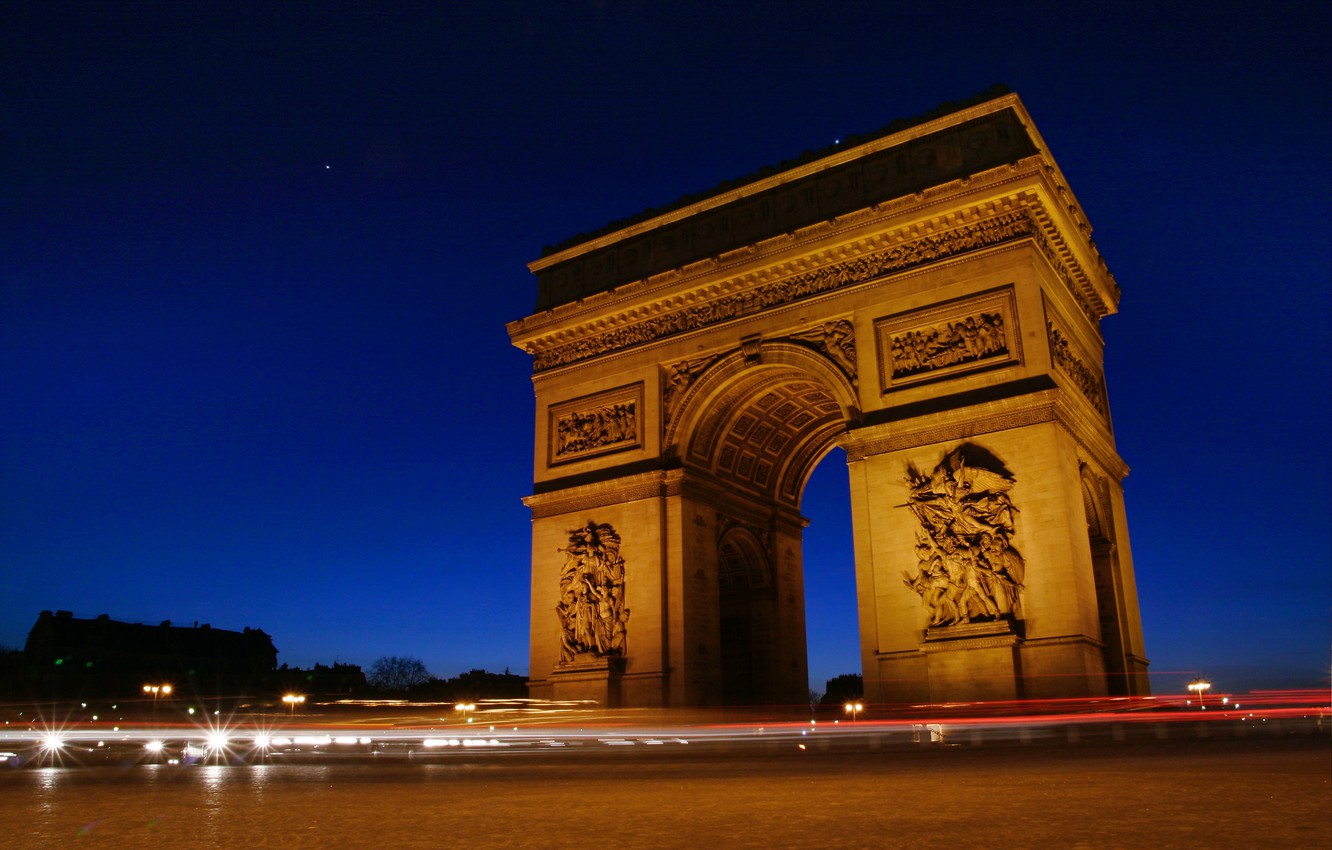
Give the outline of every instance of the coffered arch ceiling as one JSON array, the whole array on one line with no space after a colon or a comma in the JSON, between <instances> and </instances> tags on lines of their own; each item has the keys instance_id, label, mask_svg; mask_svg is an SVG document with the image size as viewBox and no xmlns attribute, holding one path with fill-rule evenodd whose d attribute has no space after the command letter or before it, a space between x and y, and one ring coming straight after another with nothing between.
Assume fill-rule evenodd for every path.
<instances>
[{"instance_id":1,"label":"coffered arch ceiling","mask_svg":"<svg viewBox=\"0 0 1332 850\"><path fill-rule=\"evenodd\" d=\"M731 488L797 508L805 482L815 466L847 428L850 384L826 380L833 370L813 371L788 358L788 362L744 363L734 362L717 367L700 384L708 388L691 402L692 415L675 436L683 446L682 459L688 467L704 473Z\"/></svg>"}]
</instances>

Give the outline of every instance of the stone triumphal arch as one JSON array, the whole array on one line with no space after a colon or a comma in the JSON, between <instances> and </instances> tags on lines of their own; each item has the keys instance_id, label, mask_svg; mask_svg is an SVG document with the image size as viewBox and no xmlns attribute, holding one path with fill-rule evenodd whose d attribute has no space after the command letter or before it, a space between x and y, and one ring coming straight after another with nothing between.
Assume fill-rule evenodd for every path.
<instances>
[{"instance_id":1,"label":"stone triumphal arch","mask_svg":"<svg viewBox=\"0 0 1332 850\"><path fill-rule=\"evenodd\" d=\"M512 342L533 356L537 409L533 517L530 690L534 696L632 706L801 703L807 695L801 496L812 469L832 448L842 446L849 462L861 653L868 700L907 701L1146 693L1147 678L1121 485L1127 470L1116 451L1103 376L1100 319L1116 310L1119 290L1090 238L1090 225L1018 97L1004 93L917 120L556 247L529 266L538 278L537 312L508 326Z\"/></svg>"}]
</instances>

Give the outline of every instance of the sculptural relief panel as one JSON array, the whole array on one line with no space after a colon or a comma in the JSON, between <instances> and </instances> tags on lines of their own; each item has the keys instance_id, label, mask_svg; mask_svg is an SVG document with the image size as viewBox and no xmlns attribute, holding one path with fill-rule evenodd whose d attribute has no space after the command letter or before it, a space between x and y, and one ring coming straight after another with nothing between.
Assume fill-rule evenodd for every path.
<instances>
[{"instance_id":1,"label":"sculptural relief panel","mask_svg":"<svg viewBox=\"0 0 1332 850\"><path fill-rule=\"evenodd\" d=\"M788 337L792 340L810 347L823 354L844 374L853 386L858 385L856 351L853 323L845 319L825 321L812 330L793 333Z\"/></svg>"},{"instance_id":2,"label":"sculptural relief panel","mask_svg":"<svg viewBox=\"0 0 1332 850\"><path fill-rule=\"evenodd\" d=\"M665 373L662 383L662 395L663 424L669 424L675 417L688 389L707 367L718 359L720 355L683 360L665 367Z\"/></svg>"},{"instance_id":3,"label":"sculptural relief panel","mask_svg":"<svg viewBox=\"0 0 1332 850\"><path fill-rule=\"evenodd\" d=\"M882 318L875 323L881 384L881 391L885 393L908 386L980 370L1021 363L1021 354L1012 287L924 309Z\"/></svg>"},{"instance_id":4,"label":"sculptural relief panel","mask_svg":"<svg viewBox=\"0 0 1332 850\"><path fill-rule=\"evenodd\" d=\"M554 465L642 446L643 385L639 383L550 406L549 411L548 433L549 437L548 464Z\"/></svg>"},{"instance_id":5,"label":"sculptural relief panel","mask_svg":"<svg viewBox=\"0 0 1332 850\"><path fill-rule=\"evenodd\" d=\"M567 665L581 658L590 659L625 655L629 610L625 605L625 563L620 553L621 538L611 525L589 521L585 526L569 531L569 546L560 550L566 555L559 577L559 600L556 611L561 631L560 664Z\"/></svg>"},{"instance_id":6,"label":"sculptural relief panel","mask_svg":"<svg viewBox=\"0 0 1332 850\"><path fill-rule=\"evenodd\" d=\"M975 443L966 443L944 454L933 470L927 473L908 463L905 476L909 494L905 505L920 523L915 551L918 567L915 575L903 570L903 584L920 595L930 627L1014 618L1020 615L1020 597L1025 575L1025 560L1012 544L1018 510L1008 495L1016 482L1013 475L995 455Z\"/></svg>"},{"instance_id":7,"label":"sculptural relief panel","mask_svg":"<svg viewBox=\"0 0 1332 850\"><path fill-rule=\"evenodd\" d=\"M1043 238L1037 225L1026 211L1016 210L995 215L946 230L934 232L898 244L886 250L824 266L724 296L556 346L532 351L536 373L700 328L752 315L784 304L891 273L914 268L1022 238Z\"/></svg>"},{"instance_id":8,"label":"sculptural relief panel","mask_svg":"<svg viewBox=\"0 0 1332 850\"><path fill-rule=\"evenodd\" d=\"M1063 373L1069 377L1082 394L1103 417L1108 417L1108 405L1103 377L1100 371L1088 365L1087 360L1075 347L1068 335L1053 322L1048 322L1047 326L1052 362Z\"/></svg>"}]
</instances>

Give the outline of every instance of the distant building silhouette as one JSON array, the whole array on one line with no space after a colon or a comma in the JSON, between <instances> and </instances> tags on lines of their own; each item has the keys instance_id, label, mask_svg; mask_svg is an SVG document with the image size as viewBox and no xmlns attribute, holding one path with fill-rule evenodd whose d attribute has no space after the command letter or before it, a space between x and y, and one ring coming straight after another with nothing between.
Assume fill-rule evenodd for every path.
<instances>
[{"instance_id":1,"label":"distant building silhouette","mask_svg":"<svg viewBox=\"0 0 1332 850\"><path fill-rule=\"evenodd\" d=\"M527 696L527 677L510 673L507 668L503 673L494 673L479 669L474 669L449 679L435 679L411 689L411 697L418 699L459 700L476 700L487 699L498 700L521 699Z\"/></svg>"},{"instance_id":2,"label":"distant building silhouette","mask_svg":"<svg viewBox=\"0 0 1332 850\"><path fill-rule=\"evenodd\" d=\"M159 626L115 621L104 613L94 619L77 619L68 611L42 611L30 633L22 656L28 689L35 697L110 696L139 694L146 683L169 683L181 695L208 695L232 693L261 686L272 680L278 653L269 635L260 629L246 628L240 632L213 628L207 624L181 627L164 620Z\"/></svg>"},{"instance_id":3,"label":"distant building silhouette","mask_svg":"<svg viewBox=\"0 0 1332 850\"><path fill-rule=\"evenodd\" d=\"M825 686L825 693L821 700L820 704L826 706L842 706L846 701L863 699L864 694L863 677L859 674L845 674L827 680Z\"/></svg>"},{"instance_id":4,"label":"distant building silhouette","mask_svg":"<svg viewBox=\"0 0 1332 850\"><path fill-rule=\"evenodd\" d=\"M310 669L293 668L283 664L275 673L276 682L281 691L324 696L343 696L360 693L366 690L366 677L361 666L336 662L330 666L317 663Z\"/></svg>"}]
</instances>

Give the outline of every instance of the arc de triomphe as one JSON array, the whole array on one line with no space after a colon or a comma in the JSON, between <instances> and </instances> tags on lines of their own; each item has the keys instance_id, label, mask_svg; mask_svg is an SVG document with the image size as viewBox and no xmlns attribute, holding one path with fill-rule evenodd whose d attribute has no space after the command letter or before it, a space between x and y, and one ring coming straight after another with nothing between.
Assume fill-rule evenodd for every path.
<instances>
[{"instance_id":1,"label":"arc de triomphe","mask_svg":"<svg viewBox=\"0 0 1332 850\"><path fill-rule=\"evenodd\" d=\"M1119 289L1091 239L1089 223L1017 95L1003 94L910 123L558 247L529 265L539 281L536 313L507 326L513 343L533 356L537 411L532 496L531 695L632 707L802 703L808 698L800 496L814 466L837 445L849 462L861 657L868 701L891 702L1147 693L1147 676L1121 483L1128 470L1116 451L1104 381L1100 319L1116 311Z\"/></svg>"}]
</instances>

